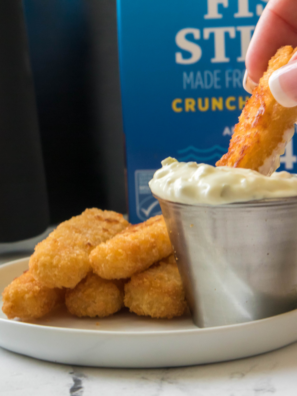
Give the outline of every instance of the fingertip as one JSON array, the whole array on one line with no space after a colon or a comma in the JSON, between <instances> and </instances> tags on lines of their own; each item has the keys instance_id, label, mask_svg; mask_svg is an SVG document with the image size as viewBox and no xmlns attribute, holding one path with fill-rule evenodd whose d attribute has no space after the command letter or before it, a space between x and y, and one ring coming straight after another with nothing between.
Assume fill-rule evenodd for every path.
<instances>
[{"instance_id":1,"label":"fingertip","mask_svg":"<svg viewBox=\"0 0 297 396\"><path fill-rule=\"evenodd\" d=\"M297 51L291 58L289 62L288 63L288 64L297 60Z\"/></svg>"},{"instance_id":2,"label":"fingertip","mask_svg":"<svg viewBox=\"0 0 297 396\"><path fill-rule=\"evenodd\" d=\"M269 87L272 94L275 99L278 103L284 107L289 108L297 106L297 85L296 81L297 73L297 60L290 59L292 60L286 65L278 69L270 76L269 81Z\"/></svg>"}]
</instances>

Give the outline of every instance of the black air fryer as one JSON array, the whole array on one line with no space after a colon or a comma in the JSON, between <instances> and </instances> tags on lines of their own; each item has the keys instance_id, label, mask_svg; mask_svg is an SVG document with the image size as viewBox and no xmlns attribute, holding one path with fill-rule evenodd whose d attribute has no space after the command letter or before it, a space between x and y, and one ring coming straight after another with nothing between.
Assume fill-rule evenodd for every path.
<instances>
[{"instance_id":1,"label":"black air fryer","mask_svg":"<svg viewBox=\"0 0 297 396\"><path fill-rule=\"evenodd\" d=\"M0 7L0 243L17 241L27 239L40 234L47 228L49 221L47 198L43 165L33 85L30 66L23 9L21 0L0 0Z\"/></svg>"}]
</instances>

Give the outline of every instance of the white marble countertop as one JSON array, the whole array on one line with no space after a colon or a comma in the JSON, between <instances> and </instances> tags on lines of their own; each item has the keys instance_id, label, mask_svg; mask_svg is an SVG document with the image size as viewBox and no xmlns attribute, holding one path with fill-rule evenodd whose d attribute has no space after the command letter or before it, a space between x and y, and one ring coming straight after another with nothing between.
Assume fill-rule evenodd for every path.
<instances>
[{"instance_id":1,"label":"white marble countertop","mask_svg":"<svg viewBox=\"0 0 297 396\"><path fill-rule=\"evenodd\" d=\"M0 348L0 396L63 396L67 395L78 396L118 395L123 396L180 396L184 395L203 396L261 396L265 395L286 396L297 396L297 342L282 349L255 357L228 362L190 367L167 369L115 369L75 367L50 363L15 354Z\"/></svg>"},{"instance_id":2,"label":"white marble countertop","mask_svg":"<svg viewBox=\"0 0 297 396\"><path fill-rule=\"evenodd\" d=\"M184 395L203 396L263 396L267 395L282 396L297 396L297 343L288 346L266 354L240 360L221 363L181 368L147 369L114 369L79 367L74 367L46 362L13 353L0 348L0 396L97 396L101 395L140 396L180 396ZM22 243L14 245L0 244L0 263L10 261L24 256L28 256L39 238Z\"/></svg>"}]
</instances>

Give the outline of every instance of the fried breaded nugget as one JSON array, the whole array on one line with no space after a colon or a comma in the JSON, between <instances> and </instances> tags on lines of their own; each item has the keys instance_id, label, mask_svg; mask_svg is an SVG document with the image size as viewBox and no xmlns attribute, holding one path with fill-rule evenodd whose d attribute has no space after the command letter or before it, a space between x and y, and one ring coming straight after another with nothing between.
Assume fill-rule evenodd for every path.
<instances>
[{"instance_id":1,"label":"fried breaded nugget","mask_svg":"<svg viewBox=\"0 0 297 396\"><path fill-rule=\"evenodd\" d=\"M274 71L287 64L296 50L289 46L285 46L278 50L276 54L269 62L268 70L260 80L259 86L254 89L252 96L247 102L239 119L239 123L235 126L235 130L230 142L228 153L223 156L216 164L218 166L224 166L246 168L257 171L265 175L269 176L279 167L280 161L279 157L284 153L286 144L290 141L294 132L294 124L297 119L297 107L289 108L285 108L278 104L272 95L268 84L269 78Z\"/></svg>"},{"instance_id":2,"label":"fried breaded nugget","mask_svg":"<svg viewBox=\"0 0 297 396\"><path fill-rule=\"evenodd\" d=\"M184 314L188 310L185 295L179 272L176 263L166 261L161 261L159 265L153 267L139 274L132 276L130 281L125 286L125 293L124 304L130 311L142 316L150 316L154 318L165 318L170 319Z\"/></svg>"},{"instance_id":3,"label":"fried breaded nugget","mask_svg":"<svg viewBox=\"0 0 297 396\"><path fill-rule=\"evenodd\" d=\"M127 227L130 224L125 220L121 214L109 211L103 211L94 208L88 209L81 214L61 224L44 240L37 245L34 253L31 257L29 263L29 267L34 277L48 287L53 288L74 288L87 274L91 270L89 258L89 253L99 244L106 241Z\"/></svg>"},{"instance_id":4,"label":"fried breaded nugget","mask_svg":"<svg viewBox=\"0 0 297 396\"><path fill-rule=\"evenodd\" d=\"M105 317L113 314L120 310L123 306L124 290L123 291L124 282L120 281L115 281L105 280L93 273L89 273L86 278L81 281L75 288L66 291L65 300L66 306L69 312L74 315L80 317Z\"/></svg>"},{"instance_id":5,"label":"fried breaded nugget","mask_svg":"<svg viewBox=\"0 0 297 396\"><path fill-rule=\"evenodd\" d=\"M3 298L3 305L2 309L9 319L12 319L17 317L24 320L41 318L52 311L57 305L63 301L64 291L57 289L51 289L44 286L31 275L30 271L26 271L20 276L12 281L4 290L2 294Z\"/></svg>"},{"instance_id":6,"label":"fried breaded nugget","mask_svg":"<svg viewBox=\"0 0 297 396\"><path fill-rule=\"evenodd\" d=\"M108 241L96 247L90 254L90 261L94 272L98 275L105 279L115 279L128 278L134 274L143 271L149 267L154 263L158 261L172 253L172 248L167 231L163 216L159 215L152 218L143 223L129 227Z\"/></svg>"}]
</instances>

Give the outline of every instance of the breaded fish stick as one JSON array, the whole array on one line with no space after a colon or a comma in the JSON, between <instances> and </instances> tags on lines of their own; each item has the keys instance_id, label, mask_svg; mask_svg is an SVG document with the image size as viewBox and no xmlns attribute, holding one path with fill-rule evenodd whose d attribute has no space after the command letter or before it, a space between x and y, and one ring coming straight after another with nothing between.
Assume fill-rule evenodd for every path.
<instances>
[{"instance_id":1,"label":"breaded fish stick","mask_svg":"<svg viewBox=\"0 0 297 396\"><path fill-rule=\"evenodd\" d=\"M128 278L136 273L142 272L156 262L172 253L172 248L167 231L163 216L156 216L151 218L143 223L129 227L108 241L96 247L90 254L90 261L94 272L101 277L105 279L117 279Z\"/></svg>"},{"instance_id":2,"label":"breaded fish stick","mask_svg":"<svg viewBox=\"0 0 297 396\"><path fill-rule=\"evenodd\" d=\"M115 281L105 280L93 273L89 273L86 278L81 281L74 289L70 289L66 291L65 300L66 306L69 312L74 315L80 317L104 317L109 316L117 312L123 307L124 289L124 283L121 281Z\"/></svg>"},{"instance_id":3,"label":"breaded fish stick","mask_svg":"<svg viewBox=\"0 0 297 396\"><path fill-rule=\"evenodd\" d=\"M153 267L139 274L132 276L130 281L125 286L125 294L124 303L130 310L138 315L146 316L150 316L154 318L165 318L170 319L184 314L187 310L187 304L185 299L185 295L177 265L167 260L168 261L161 261L159 265Z\"/></svg>"},{"instance_id":4,"label":"breaded fish stick","mask_svg":"<svg viewBox=\"0 0 297 396\"><path fill-rule=\"evenodd\" d=\"M228 153L223 156L216 164L216 166L226 166L252 169L259 172L264 175L270 176L280 165L280 156L284 153L286 145L291 139L294 133L294 124L297 119L297 107L289 108L285 108L278 104L272 95L268 84L269 78L274 71L287 64L296 51L290 46L286 46L279 49L276 54L269 62L268 70L260 80L259 85L254 90L252 96L248 101L239 119L239 123L235 127L234 133L231 139Z\"/></svg>"},{"instance_id":5,"label":"breaded fish stick","mask_svg":"<svg viewBox=\"0 0 297 396\"><path fill-rule=\"evenodd\" d=\"M51 289L44 286L32 276L31 272L27 271L20 276L12 281L4 290L2 294L3 298L3 305L2 309L9 319L18 318L25 320L41 318L52 311L57 305L63 301L64 291L59 289Z\"/></svg>"},{"instance_id":6,"label":"breaded fish stick","mask_svg":"<svg viewBox=\"0 0 297 396\"><path fill-rule=\"evenodd\" d=\"M89 258L89 254L97 245L108 240L127 227L130 224L125 220L121 214L109 211L103 211L94 208L88 209L81 214L61 224L44 240L37 245L34 253L31 257L29 263L29 267L34 277L46 286L50 288L74 288L87 274L91 270Z\"/></svg>"}]
</instances>

